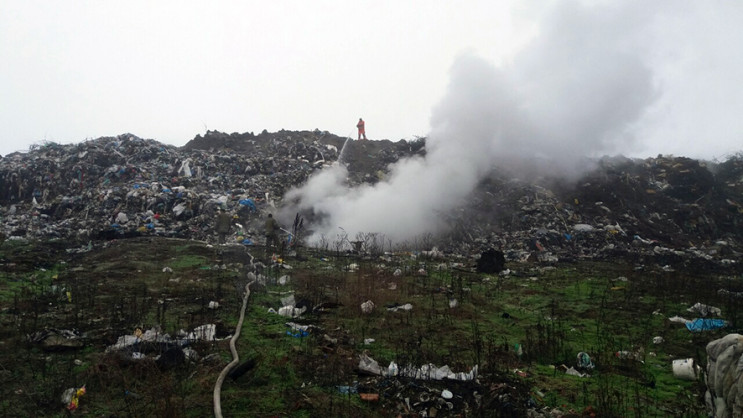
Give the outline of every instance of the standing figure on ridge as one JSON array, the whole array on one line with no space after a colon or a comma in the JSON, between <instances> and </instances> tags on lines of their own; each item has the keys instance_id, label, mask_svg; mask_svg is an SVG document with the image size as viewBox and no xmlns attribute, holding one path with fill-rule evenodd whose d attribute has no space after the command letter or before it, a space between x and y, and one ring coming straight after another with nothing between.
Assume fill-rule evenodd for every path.
<instances>
[{"instance_id":1,"label":"standing figure on ridge","mask_svg":"<svg viewBox=\"0 0 743 418\"><path fill-rule=\"evenodd\" d=\"M365 134L365 123L363 119L359 117L359 121L356 126L358 129L358 140L359 140L363 137L364 140L368 140Z\"/></svg>"}]
</instances>

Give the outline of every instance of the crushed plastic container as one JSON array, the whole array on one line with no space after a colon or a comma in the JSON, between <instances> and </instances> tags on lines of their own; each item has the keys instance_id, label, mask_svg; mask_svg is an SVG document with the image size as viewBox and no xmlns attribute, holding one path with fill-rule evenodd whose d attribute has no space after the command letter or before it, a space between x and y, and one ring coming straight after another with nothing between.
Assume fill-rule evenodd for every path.
<instances>
[{"instance_id":1,"label":"crushed plastic container","mask_svg":"<svg viewBox=\"0 0 743 418\"><path fill-rule=\"evenodd\" d=\"M693 381L698 379L700 371L699 366L696 365L693 358L688 358L686 359L681 359L673 360L672 366L673 370L674 377L685 380Z\"/></svg>"}]
</instances>

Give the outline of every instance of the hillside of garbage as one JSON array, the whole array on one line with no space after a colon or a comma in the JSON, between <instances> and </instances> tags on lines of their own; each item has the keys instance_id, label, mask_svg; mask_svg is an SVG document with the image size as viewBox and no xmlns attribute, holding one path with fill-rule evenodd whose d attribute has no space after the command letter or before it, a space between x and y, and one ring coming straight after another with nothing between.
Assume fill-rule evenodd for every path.
<instances>
[{"instance_id":1,"label":"hillside of garbage","mask_svg":"<svg viewBox=\"0 0 743 418\"><path fill-rule=\"evenodd\" d=\"M354 141L323 131L281 131L273 133L224 133L213 131L197 136L181 148L128 134L63 145L50 142L0 158L0 232L5 239L62 239L82 246L95 241L152 235L210 241L216 240L213 224L219 206L239 216L241 229L235 233L245 243L260 243L264 209L279 207L284 192L305 182L314 173L340 160L347 165L349 185L383 181L391 163L416 155L425 155L425 139L390 141ZM435 240L440 250L448 253L471 254L494 248L505 253L507 261L535 257L542 261L625 257L638 262L679 263L702 269L740 269L736 263L741 253L743 214L743 159L739 154L721 162L699 161L687 158L661 155L650 158L603 157L578 179L568 180L544 176L518 180L496 166L465 202L451 212L440 214L451 228ZM445 199L447 191L433 191Z\"/></svg>"}]
</instances>

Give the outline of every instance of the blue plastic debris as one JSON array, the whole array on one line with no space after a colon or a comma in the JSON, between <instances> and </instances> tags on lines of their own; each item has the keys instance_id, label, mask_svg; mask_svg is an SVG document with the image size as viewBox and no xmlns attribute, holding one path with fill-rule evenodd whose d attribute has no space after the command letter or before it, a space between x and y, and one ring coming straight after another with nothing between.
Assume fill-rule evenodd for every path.
<instances>
[{"instance_id":1,"label":"blue plastic debris","mask_svg":"<svg viewBox=\"0 0 743 418\"><path fill-rule=\"evenodd\" d=\"M239 204L244 206L248 206L251 211L257 211L257 208L255 204L252 199L243 199L239 201Z\"/></svg>"},{"instance_id":2,"label":"blue plastic debris","mask_svg":"<svg viewBox=\"0 0 743 418\"><path fill-rule=\"evenodd\" d=\"M300 330L296 333L293 333L287 329L286 334L295 338L303 338L308 336L309 334L309 332L308 331Z\"/></svg>"},{"instance_id":3,"label":"blue plastic debris","mask_svg":"<svg viewBox=\"0 0 743 418\"><path fill-rule=\"evenodd\" d=\"M255 244L249 239L244 239L242 242L243 245L246 245L250 246Z\"/></svg>"},{"instance_id":4,"label":"blue plastic debris","mask_svg":"<svg viewBox=\"0 0 743 418\"><path fill-rule=\"evenodd\" d=\"M337 386L338 390L340 394L354 394L358 393L358 382L354 382L354 384L349 386L350 385L347 385Z\"/></svg>"},{"instance_id":5,"label":"blue plastic debris","mask_svg":"<svg viewBox=\"0 0 743 418\"><path fill-rule=\"evenodd\" d=\"M696 332L718 329L727 326L727 322L721 319L698 318L686 323L686 326L689 331Z\"/></svg>"}]
</instances>

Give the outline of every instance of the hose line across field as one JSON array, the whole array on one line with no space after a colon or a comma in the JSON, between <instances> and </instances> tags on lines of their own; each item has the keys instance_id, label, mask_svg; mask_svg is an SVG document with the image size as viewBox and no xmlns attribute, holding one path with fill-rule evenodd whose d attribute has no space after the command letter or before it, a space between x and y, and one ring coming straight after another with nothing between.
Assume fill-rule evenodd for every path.
<instances>
[{"instance_id":1,"label":"hose line across field","mask_svg":"<svg viewBox=\"0 0 743 418\"><path fill-rule=\"evenodd\" d=\"M243 298L242 306L238 323L235 332L230 341L230 349L233 359L222 371L217 379L213 393L214 415L217 418L222 418L221 405L221 389L224 379L228 374L239 362L239 357L235 345L236 341L239 337L243 323L248 300L250 293L249 286L255 282L251 280L245 287L245 294Z\"/></svg>"}]
</instances>

